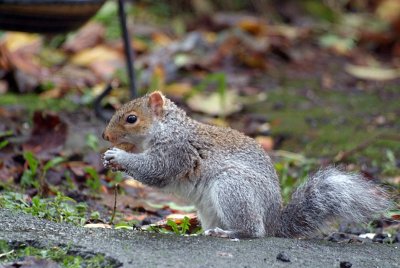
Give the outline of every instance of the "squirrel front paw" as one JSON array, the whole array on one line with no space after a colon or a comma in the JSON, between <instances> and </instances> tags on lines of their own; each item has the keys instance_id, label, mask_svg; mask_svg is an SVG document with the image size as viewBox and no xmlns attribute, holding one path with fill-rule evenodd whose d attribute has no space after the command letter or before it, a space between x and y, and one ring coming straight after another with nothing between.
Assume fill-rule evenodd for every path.
<instances>
[{"instance_id":1,"label":"squirrel front paw","mask_svg":"<svg viewBox=\"0 0 400 268\"><path fill-rule=\"evenodd\" d=\"M103 164L105 168L109 168L115 171L118 170L124 170L124 167L122 162L125 157L126 152L120 149L113 147L115 148L108 149L104 154L103 160Z\"/></svg>"}]
</instances>

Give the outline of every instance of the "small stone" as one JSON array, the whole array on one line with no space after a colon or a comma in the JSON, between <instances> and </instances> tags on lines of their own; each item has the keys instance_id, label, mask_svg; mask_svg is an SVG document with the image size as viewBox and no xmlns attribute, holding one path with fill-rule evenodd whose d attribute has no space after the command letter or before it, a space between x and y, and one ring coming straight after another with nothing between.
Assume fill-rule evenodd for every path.
<instances>
[{"instance_id":1,"label":"small stone","mask_svg":"<svg viewBox=\"0 0 400 268\"><path fill-rule=\"evenodd\" d=\"M398 233L397 231L397 235L396 233L394 240L394 243L400 243L400 231Z\"/></svg>"},{"instance_id":2,"label":"small stone","mask_svg":"<svg viewBox=\"0 0 400 268\"><path fill-rule=\"evenodd\" d=\"M352 263L347 261L341 261L340 264L340 268L348 268L352 267Z\"/></svg>"},{"instance_id":3,"label":"small stone","mask_svg":"<svg viewBox=\"0 0 400 268\"><path fill-rule=\"evenodd\" d=\"M277 258L276 256L277 260L279 260L283 262L290 262L290 259L288 255L284 252L280 252L277 256Z\"/></svg>"},{"instance_id":4,"label":"small stone","mask_svg":"<svg viewBox=\"0 0 400 268\"><path fill-rule=\"evenodd\" d=\"M343 233L333 233L326 239L329 241L337 243L342 242L349 242L350 238L351 237L347 234Z\"/></svg>"},{"instance_id":5,"label":"small stone","mask_svg":"<svg viewBox=\"0 0 400 268\"><path fill-rule=\"evenodd\" d=\"M373 239L373 242L383 243L385 238L386 238L389 236L386 234L379 233L375 235Z\"/></svg>"}]
</instances>

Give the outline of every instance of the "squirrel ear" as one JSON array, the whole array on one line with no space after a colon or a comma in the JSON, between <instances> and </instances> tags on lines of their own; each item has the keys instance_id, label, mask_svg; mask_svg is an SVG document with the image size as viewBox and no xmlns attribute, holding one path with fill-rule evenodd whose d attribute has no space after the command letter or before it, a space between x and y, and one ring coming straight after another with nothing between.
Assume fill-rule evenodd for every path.
<instances>
[{"instance_id":1,"label":"squirrel ear","mask_svg":"<svg viewBox=\"0 0 400 268\"><path fill-rule=\"evenodd\" d=\"M164 103L164 97L160 91L155 91L149 95L149 106L154 113L158 116L159 116L162 114Z\"/></svg>"}]
</instances>

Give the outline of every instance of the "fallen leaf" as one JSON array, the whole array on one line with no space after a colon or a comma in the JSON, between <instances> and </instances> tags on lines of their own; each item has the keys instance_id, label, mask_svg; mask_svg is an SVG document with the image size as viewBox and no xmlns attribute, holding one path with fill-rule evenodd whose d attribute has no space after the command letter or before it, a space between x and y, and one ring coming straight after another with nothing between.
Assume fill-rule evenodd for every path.
<instances>
[{"instance_id":1,"label":"fallen leaf","mask_svg":"<svg viewBox=\"0 0 400 268\"><path fill-rule=\"evenodd\" d=\"M247 17L249 18L245 18L239 21L237 26L241 29L254 35L262 35L266 33L267 27L267 26L262 20L253 18L251 17Z\"/></svg>"},{"instance_id":2,"label":"fallen leaf","mask_svg":"<svg viewBox=\"0 0 400 268\"><path fill-rule=\"evenodd\" d=\"M164 93L173 97L181 98L182 97L191 92L193 89L192 85L190 83L186 83L182 82L184 83L174 83L169 85L165 87L163 91Z\"/></svg>"},{"instance_id":3,"label":"fallen leaf","mask_svg":"<svg viewBox=\"0 0 400 268\"><path fill-rule=\"evenodd\" d=\"M172 39L165 34L161 32L157 32L152 34L152 40L157 44L161 46L166 46L172 43Z\"/></svg>"},{"instance_id":4,"label":"fallen leaf","mask_svg":"<svg viewBox=\"0 0 400 268\"><path fill-rule=\"evenodd\" d=\"M307 28L303 28L287 25L269 25L268 30L268 34L270 35L277 36L281 36L286 38L290 40L294 40L299 38L301 37L305 37L310 34L310 30Z\"/></svg>"},{"instance_id":5,"label":"fallen leaf","mask_svg":"<svg viewBox=\"0 0 400 268\"><path fill-rule=\"evenodd\" d=\"M33 129L31 134L29 140L22 145L24 151L30 151L37 154L42 153L54 153L59 151L61 146L65 143L67 135L67 124L61 120L57 114L50 112L42 112L38 111L34 113L33 120Z\"/></svg>"},{"instance_id":6,"label":"fallen leaf","mask_svg":"<svg viewBox=\"0 0 400 268\"><path fill-rule=\"evenodd\" d=\"M188 106L194 111L201 112L211 115L216 116L226 116L232 114L241 110L243 105L239 102L237 93L232 90L227 90L223 100L219 93L215 92L208 95L201 93L196 94L189 98L187 102Z\"/></svg>"},{"instance_id":7,"label":"fallen leaf","mask_svg":"<svg viewBox=\"0 0 400 268\"><path fill-rule=\"evenodd\" d=\"M46 99L53 99L60 98L64 95L64 91L60 88L53 88L53 89L42 92L39 96L41 97L39 98L43 100Z\"/></svg>"},{"instance_id":8,"label":"fallen leaf","mask_svg":"<svg viewBox=\"0 0 400 268\"><path fill-rule=\"evenodd\" d=\"M343 55L345 55L349 53L356 45L355 41L351 38L346 38L333 34L325 34L319 38L319 42L321 46L327 48L331 49L337 53Z\"/></svg>"},{"instance_id":9,"label":"fallen leaf","mask_svg":"<svg viewBox=\"0 0 400 268\"><path fill-rule=\"evenodd\" d=\"M99 79L100 80L97 76L93 75L93 71L82 67L76 66L78 65L66 64L52 76L48 78L53 82L56 87L59 87L66 91L70 90L72 88L80 88L91 87L99 83Z\"/></svg>"},{"instance_id":10,"label":"fallen leaf","mask_svg":"<svg viewBox=\"0 0 400 268\"><path fill-rule=\"evenodd\" d=\"M186 217L188 217L190 221L190 223L197 223L197 217L196 213L183 214L173 213L175 214L170 214L165 218L168 220L172 220L177 224L181 224L185 218Z\"/></svg>"},{"instance_id":11,"label":"fallen leaf","mask_svg":"<svg viewBox=\"0 0 400 268\"><path fill-rule=\"evenodd\" d=\"M37 53L39 49L41 44L41 39L40 35L36 34L25 33L19 32L7 32L2 39L7 49L12 53L17 51L18 50L26 50L29 46L29 52L32 52L33 49Z\"/></svg>"},{"instance_id":12,"label":"fallen leaf","mask_svg":"<svg viewBox=\"0 0 400 268\"><path fill-rule=\"evenodd\" d=\"M72 172L76 177L82 177L86 174L85 169L87 166L87 164L81 161L70 161L66 163L66 165Z\"/></svg>"},{"instance_id":13,"label":"fallen leaf","mask_svg":"<svg viewBox=\"0 0 400 268\"><path fill-rule=\"evenodd\" d=\"M37 63L39 60L36 54L38 48L34 48L32 52L26 47L19 49L12 49L8 48L16 46L15 44L7 45L5 41L0 44L0 68L12 74L17 85L18 90L21 92L29 92L34 90L40 83L41 78L48 75L48 70Z\"/></svg>"},{"instance_id":14,"label":"fallen leaf","mask_svg":"<svg viewBox=\"0 0 400 268\"><path fill-rule=\"evenodd\" d=\"M382 2L381 0L376 10L376 13L379 18L386 21L391 22L392 22L396 20L400 17L400 2L397 0L383 0Z\"/></svg>"},{"instance_id":15,"label":"fallen leaf","mask_svg":"<svg viewBox=\"0 0 400 268\"><path fill-rule=\"evenodd\" d=\"M108 229L112 228L111 225L102 223L88 223L90 224L85 224L84 227L87 228L103 228Z\"/></svg>"},{"instance_id":16,"label":"fallen leaf","mask_svg":"<svg viewBox=\"0 0 400 268\"><path fill-rule=\"evenodd\" d=\"M103 25L99 23L94 22L90 22L78 31L76 35L69 39L62 47L68 52L75 53L84 49L90 48L102 42L104 38L105 34L105 29Z\"/></svg>"},{"instance_id":17,"label":"fallen leaf","mask_svg":"<svg viewBox=\"0 0 400 268\"><path fill-rule=\"evenodd\" d=\"M0 80L0 81L0 95L6 93L8 90L9 86L7 82L8 81Z\"/></svg>"},{"instance_id":18,"label":"fallen leaf","mask_svg":"<svg viewBox=\"0 0 400 268\"><path fill-rule=\"evenodd\" d=\"M350 64L345 65L345 70L350 74L359 79L372 80L382 81L396 79L396 78L400 78L400 68L396 69L391 69L375 67L363 66L358 66Z\"/></svg>"},{"instance_id":19,"label":"fallen leaf","mask_svg":"<svg viewBox=\"0 0 400 268\"><path fill-rule=\"evenodd\" d=\"M86 66L86 67L90 65L95 61L100 61L104 62L118 60L118 61L122 61L123 59L122 55L115 50L107 46L103 45L99 45L97 46L89 49L85 49L74 55L71 59L71 63L82 66Z\"/></svg>"},{"instance_id":20,"label":"fallen leaf","mask_svg":"<svg viewBox=\"0 0 400 268\"><path fill-rule=\"evenodd\" d=\"M189 218L190 227L189 228L189 232L192 232L195 228L199 226L200 223L195 213L192 213L188 214L171 214L166 217L166 219L162 220L159 221L153 224L141 227L145 230L152 226L152 227L156 226L154 227L164 228L171 231L171 227L167 224L168 220L170 220L174 221L178 225L182 223L185 217Z\"/></svg>"},{"instance_id":21,"label":"fallen leaf","mask_svg":"<svg viewBox=\"0 0 400 268\"><path fill-rule=\"evenodd\" d=\"M24 169L22 165L14 160L14 154L10 154L0 153L0 158L2 159L0 162L0 181L5 182L10 182L19 177L23 173Z\"/></svg>"}]
</instances>

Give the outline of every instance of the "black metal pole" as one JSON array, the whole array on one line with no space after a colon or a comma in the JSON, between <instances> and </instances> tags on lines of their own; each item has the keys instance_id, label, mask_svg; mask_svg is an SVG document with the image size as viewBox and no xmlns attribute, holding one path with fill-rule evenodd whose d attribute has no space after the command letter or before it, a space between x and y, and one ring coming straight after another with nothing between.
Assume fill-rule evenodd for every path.
<instances>
[{"instance_id":1,"label":"black metal pole","mask_svg":"<svg viewBox=\"0 0 400 268\"><path fill-rule=\"evenodd\" d=\"M124 43L124 49L126 61L128 78L129 78L129 87L131 98L135 98L139 96L138 95L136 88L135 76L134 67L134 52L131 47L130 39L130 35L127 28L126 15L125 9L124 0L118 0L118 6L119 4L118 13L122 32L122 36ZM110 116L105 113L101 106L101 100L105 97L111 92L112 88L112 82L110 82L102 93L95 99L94 104L95 112L97 116L103 119L109 119Z\"/></svg>"},{"instance_id":2,"label":"black metal pole","mask_svg":"<svg viewBox=\"0 0 400 268\"><path fill-rule=\"evenodd\" d=\"M101 101L110 93L113 88L112 86L112 82L110 82L106 87L102 93L94 100L94 108L96 116L104 120L108 120L112 117L104 111L101 105Z\"/></svg>"},{"instance_id":3,"label":"black metal pole","mask_svg":"<svg viewBox=\"0 0 400 268\"><path fill-rule=\"evenodd\" d=\"M138 97L135 80L134 64L134 53L131 47L131 41L127 26L126 15L125 9L124 0L118 0L118 2L119 8L118 8L120 23L122 31L126 61L127 66L127 70L129 81L129 88L131 93L131 97L134 98Z\"/></svg>"}]
</instances>

